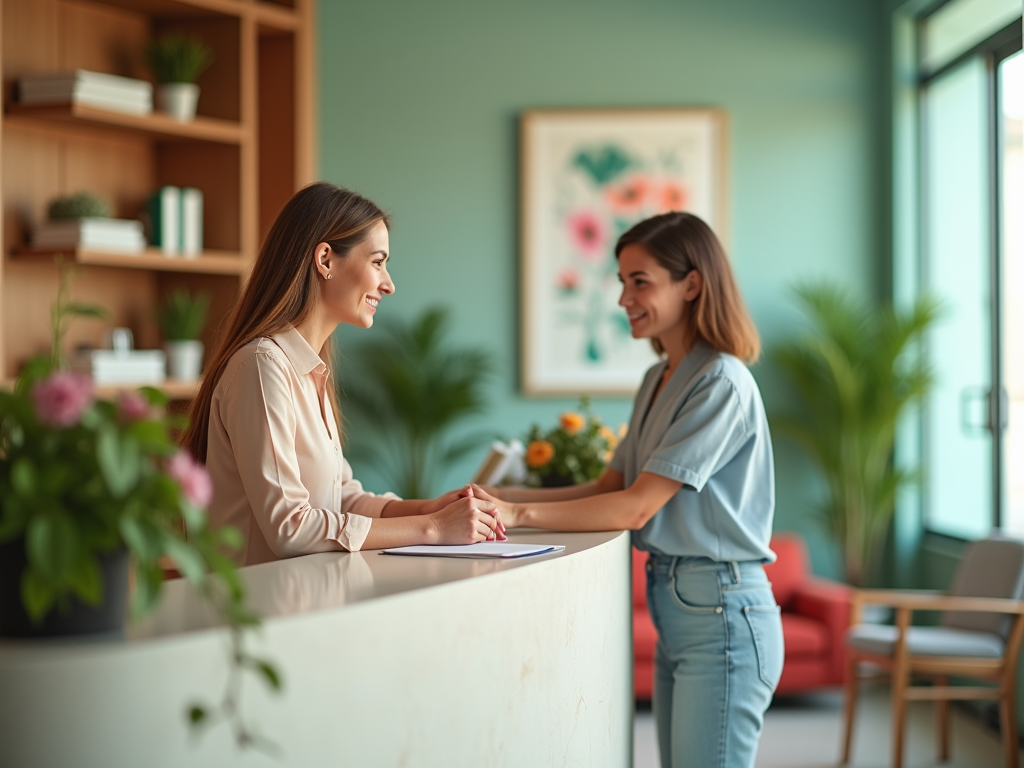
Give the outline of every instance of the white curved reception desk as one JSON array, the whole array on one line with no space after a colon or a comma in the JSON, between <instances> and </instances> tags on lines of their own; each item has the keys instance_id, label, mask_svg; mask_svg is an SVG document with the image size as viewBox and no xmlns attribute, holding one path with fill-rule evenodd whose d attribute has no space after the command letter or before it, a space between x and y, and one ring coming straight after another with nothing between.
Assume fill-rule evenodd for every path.
<instances>
[{"instance_id":1,"label":"white curved reception desk","mask_svg":"<svg viewBox=\"0 0 1024 768\"><path fill-rule=\"evenodd\" d=\"M158 611L121 637L35 643L0 641L0 765L16 768L92 768L187 766L423 766L452 767L628 766L632 758L632 678L629 534L529 532L512 534L513 542L565 544L565 552L515 560L398 557L369 552L312 555L243 569L252 602L265 619L251 650L274 661L282 674L285 689L275 696L249 674L242 695L244 718L280 748L277 757L238 749L224 724L190 735L183 712L194 701L216 702L223 693L227 670L225 630L210 626L200 603L183 581L170 582Z\"/></svg>"}]
</instances>

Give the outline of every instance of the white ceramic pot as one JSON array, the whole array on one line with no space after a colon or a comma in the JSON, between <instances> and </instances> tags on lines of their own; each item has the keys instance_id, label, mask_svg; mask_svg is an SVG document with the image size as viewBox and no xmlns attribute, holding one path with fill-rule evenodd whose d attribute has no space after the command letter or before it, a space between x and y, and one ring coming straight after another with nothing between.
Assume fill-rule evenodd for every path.
<instances>
[{"instance_id":1,"label":"white ceramic pot","mask_svg":"<svg viewBox=\"0 0 1024 768\"><path fill-rule=\"evenodd\" d=\"M157 105L159 110L168 114L173 118L181 122L188 122L194 119L199 95L199 86L193 83L168 83L157 86Z\"/></svg>"},{"instance_id":2,"label":"white ceramic pot","mask_svg":"<svg viewBox=\"0 0 1024 768\"><path fill-rule=\"evenodd\" d=\"M171 341L165 342L165 348L168 366L168 374L171 379L184 382L193 382L199 379L204 348L202 342L197 340L186 340L184 341Z\"/></svg>"}]
</instances>

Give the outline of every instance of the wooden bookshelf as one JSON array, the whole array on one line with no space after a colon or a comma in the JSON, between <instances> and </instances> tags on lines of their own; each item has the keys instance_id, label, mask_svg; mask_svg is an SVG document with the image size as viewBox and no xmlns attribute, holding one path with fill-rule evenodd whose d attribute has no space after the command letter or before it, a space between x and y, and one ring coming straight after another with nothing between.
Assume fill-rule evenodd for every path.
<instances>
[{"instance_id":1,"label":"wooden bookshelf","mask_svg":"<svg viewBox=\"0 0 1024 768\"><path fill-rule=\"evenodd\" d=\"M28 106L17 104L9 104L5 120L10 125L16 126L25 121L42 121L73 125L75 129L87 127L116 131L127 131L167 141L205 141L229 144L240 144L245 131L239 123L226 120L198 116L192 121L184 123L158 113L142 116L96 108L76 103L63 105Z\"/></svg>"},{"instance_id":2,"label":"wooden bookshelf","mask_svg":"<svg viewBox=\"0 0 1024 768\"><path fill-rule=\"evenodd\" d=\"M138 348L160 347L153 311L170 291L180 286L211 292L213 300L204 340L208 350L248 275L262 234L295 189L314 178L313 0L0 0L0 72L2 76L3 115L0 125L0 241L0 382L14 378L27 358L46 351L49 340L49 309L58 288L57 256L75 271L71 292L74 301L103 304L111 312L109 322L82 320L73 324L66 341L69 348L80 345L100 346L109 327L130 326ZM199 81L201 92L196 120L182 124L160 113L140 117L76 104L27 107L16 102L16 82L23 76L83 69L148 79L142 53L151 36L174 31L196 34L214 48L216 59ZM47 204L55 197L87 189L112 200L118 218L136 218L153 192L164 183L203 190L205 251L195 258L167 257L154 248L132 255L88 249L32 249L31 230L44 219ZM175 398L189 398L195 387L171 383L164 387Z\"/></svg>"},{"instance_id":3,"label":"wooden bookshelf","mask_svg":"<svg viewBox=\"0 0 1024 768\"><path fill-rule=\"evenodd\" d=\"M149 386L161 390L172 400L186 400L191 399L199 387L201 382L185 382L169 379L157 384L134 384L130 383L96 386L95 393L97 398L109 400L116 398L119 393L126 390L133 390L143 386ZM0 390L12 391L17 383L15 379L0 380Z\"/></svg>"},{"instance_id":4,"label":"wooden bookshelf","mask_svg":"<svg viewBox=\"0 0 1024 768\"><path fill-rule=\"evenodd\" d=\"M149 248L139 254L114 253L78 248L74 249L62 248L37 249L32 248L18 248L11 254L16 260L52 262L58 255L68 264L104 266L134 269L201 274L244 275L251 262L238 253L206 251L194 257L176 256L166 256L159 249Z\"/></svg>"}]
</instances>

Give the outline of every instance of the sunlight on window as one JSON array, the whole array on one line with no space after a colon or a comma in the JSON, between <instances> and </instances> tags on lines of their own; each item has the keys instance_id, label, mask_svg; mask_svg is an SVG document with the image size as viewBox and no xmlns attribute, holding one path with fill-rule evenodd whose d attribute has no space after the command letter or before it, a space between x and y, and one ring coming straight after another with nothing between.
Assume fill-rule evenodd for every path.
<instances>
[{"instance_id":1,"label":"sunlight on window","mask_svg":"<svg viewBox=\"0 0 1024 768\"><path fill-rule=\"evenodd\" d=\"M1001 195L1003 290L1003 340L1004 384L1009 401L1009 424L1004 436L1005 519L1004 527L1018 534L1024 534L1024 214L1024 147L1021 142L1024 123L1024 55L1020 51L1002 62L999 68Z\"/></svg>"}]
</instances>

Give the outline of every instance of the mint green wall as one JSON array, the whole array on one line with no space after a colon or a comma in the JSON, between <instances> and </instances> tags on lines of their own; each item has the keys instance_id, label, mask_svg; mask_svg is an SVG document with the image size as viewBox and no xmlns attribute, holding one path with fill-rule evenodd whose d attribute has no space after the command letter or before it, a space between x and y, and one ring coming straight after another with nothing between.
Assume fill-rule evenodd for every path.
<instances>
[{"instance_id":1,"label":"mint green wall","mask_svg":"<svg viewBox=\"0 0 1024 768\"><path fill-rule=\"evenodd\" d=\"M479 425L519 437L532 421L549 423L576 401L572 398L525 398L518 390L517 116L525 109L550 107L715 106L727 111L730 122L728 174L731 254L739 282L766 343L794 329L797 321L786 290L798 280L828 276L867 296L877 296L886 268L884 139L886 31L882 4L867 0L527 0L505 3L476 0L380 0L371 4L319 0L318 36L321 176L373 198L393 213L392 252L397 294L382 301L378 323L440 303L452 309L459 342L487 346L495 352L500 372L491 387L493 408ZM777 442L778 528L812 530L810 507L817 491L803 459ZM787 394L763 364L754 369L769 409L786 402ZM597 413L614 425L628 418L629 400L604 397L595 403ZM438 489L464 481L476 463L475 457L442 479ZM827 547L814 546L815 568L828 574L836 569ZM379 490L382 483L371 467L355 465L366 485ZM340 330L341 347L364 334L376 331Z\"/></svg>"}]
</instances>

